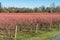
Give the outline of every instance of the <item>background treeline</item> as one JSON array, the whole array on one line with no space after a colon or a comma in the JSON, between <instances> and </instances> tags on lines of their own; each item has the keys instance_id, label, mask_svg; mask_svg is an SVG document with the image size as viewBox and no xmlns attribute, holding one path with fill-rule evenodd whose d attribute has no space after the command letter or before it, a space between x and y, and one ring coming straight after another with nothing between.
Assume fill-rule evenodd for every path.
<instances>
[{"instance_id":1,"label":"background treeline","mask_svg":"<svg viewBox=\"0 0 60 40\"><path fill-rule=\"evenodd\" d=\"M6 7L3 8L1 4L1 1L0 4L0 12L4 12L13 13L36 13L47 12L49 13L54 12L60 12L60 6L55 6L55 4L53 2L52 5L49 7L41 6L41 7L29 8L23 8L11 7L6 8Z\"/></svg>"}]
</instances>

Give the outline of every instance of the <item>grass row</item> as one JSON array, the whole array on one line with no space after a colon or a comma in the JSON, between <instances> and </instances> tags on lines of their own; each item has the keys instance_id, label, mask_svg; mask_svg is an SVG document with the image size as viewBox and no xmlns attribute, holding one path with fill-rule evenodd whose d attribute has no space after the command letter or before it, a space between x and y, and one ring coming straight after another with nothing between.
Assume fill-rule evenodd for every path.
<instances>
[{"instance_id":1,"label":"grass row","mask_svg":"<svg viewBox=\"0 0 60 40\"><path fill-rule=\"evenodd\" d=\"M44 30L46 31L39 30L37 34L23 34L25 33L17 35L17 39L20 40L49 40L55 36L56 35L60 33L60 30L57 28L49 30Z\"/></svg>"},{"instance_id":2,"label":"grass row","mask_svg":"<svg viewBox=\"0 0 60 40\"><path fill-rule=\"evenodd\" d=\"M38 33L32 34L31 33L27 34L26 33L18 34L16 40L51 40L51 37L52 39L55 35L60 34L60 30L57 28L53 28L55 29L48 30L42 31L44 30L39 30ZM0 40L13 40L15 39L10 39L6 38L2 39L4 38L0 38Z\"/></svg>"}]
</instances>

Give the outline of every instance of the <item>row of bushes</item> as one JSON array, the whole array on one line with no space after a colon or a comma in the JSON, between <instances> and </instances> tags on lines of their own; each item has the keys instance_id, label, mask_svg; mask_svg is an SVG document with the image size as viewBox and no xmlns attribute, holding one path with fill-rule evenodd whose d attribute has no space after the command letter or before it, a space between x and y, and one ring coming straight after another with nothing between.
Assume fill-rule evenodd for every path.
<instances>
[{"instance_id":1,"label":"row of bushes","mask_svg":"<svg viewBox=\"0 0 60 40\"><path fill-rule=\"evenodd\" d=\"M59 28L60 26L60 15L58 14L0 14L0 32L3 33L5 34L3 35L6 35L10 37L14 36L12 37L14 37L16 26L17 24L17 28L18 32L24 31L23 32L28 30L29 32L30 30L30 34L33 30L37 33L38 30L50 30L52 28ZM2 17L2 15L3 15L3 16ZM6 36L4 36L4 37L5 37Z\"/></svg>"}]
</instances>

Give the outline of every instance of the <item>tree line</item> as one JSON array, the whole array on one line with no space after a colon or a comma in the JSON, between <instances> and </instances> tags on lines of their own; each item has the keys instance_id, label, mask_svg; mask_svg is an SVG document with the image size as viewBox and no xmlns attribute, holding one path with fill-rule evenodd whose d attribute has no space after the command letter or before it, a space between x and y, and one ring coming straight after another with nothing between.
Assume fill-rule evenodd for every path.
<instances>
[{"instance_id":1,"label":"tree line","mask_svg":"<svg viewBox=\"0 0 60 40\"><path fill-rule=\"evenodd\" d=\"M52 13L56 12L54 13L58 12L59 14L60 10L60 6L55 6L55 4L53 2L52 5L49 7L42 6L40 7L36 7L32 9L33 8L23 8L11 7L6 8L6 7L3 8L1 4L1 1L0 3L0 12L2 12L6 13L4 12L8 13L6 12L11 13L37 13L48 12L49 13L54 12Z\"/></svg>"}]
</instances>

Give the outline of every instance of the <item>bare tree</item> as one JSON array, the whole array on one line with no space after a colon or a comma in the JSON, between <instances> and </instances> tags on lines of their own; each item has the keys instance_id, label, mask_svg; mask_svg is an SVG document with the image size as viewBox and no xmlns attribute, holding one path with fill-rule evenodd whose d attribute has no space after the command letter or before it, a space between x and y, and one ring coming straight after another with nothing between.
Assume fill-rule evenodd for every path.
<instances>
[{"instance_id":1,"label":"bare tree","mask_svg":"<svg viewBox=\"0 0 60 40\"><path fill-rule=\"evenodd\" d=\"M0 12L2 12L2 8L1 3L0 1Z\"/></svg>"}]
</instances>

